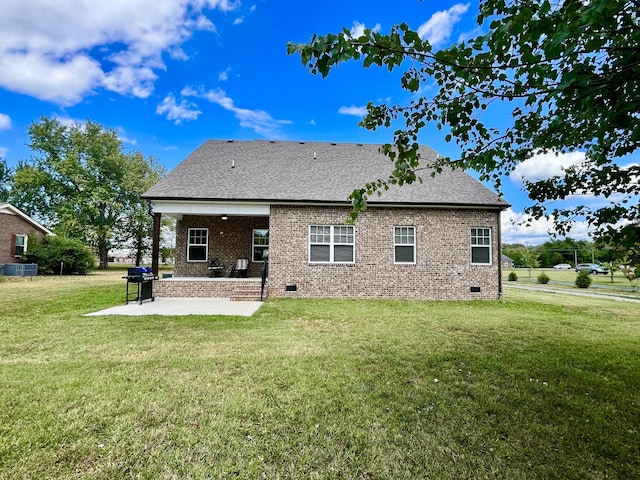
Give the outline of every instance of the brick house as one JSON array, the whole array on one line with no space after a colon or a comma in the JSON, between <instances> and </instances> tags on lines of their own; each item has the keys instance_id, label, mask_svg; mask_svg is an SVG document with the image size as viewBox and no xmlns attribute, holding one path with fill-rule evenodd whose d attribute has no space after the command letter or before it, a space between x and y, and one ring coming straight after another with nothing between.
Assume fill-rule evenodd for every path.
<instances>
[{"instance_id":1,"label":"brick house","mask_svg":"<svg viewBox=\"0 0 640 480\"><path fill-rule=\"evenodd\" d=\"M21 263L23 254L27 252L29 237L35 235L41 240L44 236L53 234L52 232L12 205L8 203L0 202L0 265L12 263Z\"/></svg>"},{"instance_id":2,"label":"brick house","mask_svg":"<svg viewBox=\"0 0 640 480\"><path fill-rule=\"evenodd\" d=\"M378 152L380 145L277 141L209 141L204 143L142 197L152 203L158 232L161 214L177 218L175 277L156 282L156 295L161 296L212 296L235 297L241 282L255 282L260 276L268 254L268 278L266 289L270 297L396 298L411 299L495 299L501 296L500 212L509 204L463 171L447 169L432 177L429 171L420 172L422 182L389 189L368 199L368 207L351 226L347 222L351 209L348 197L353 190L379 178L387 178L392 167L389 159ZM421 147L421 161L425 166L439 155L429 147ZM157 252L158 233L153 241ZM153 264L157 270L157 253Z\"/></svg>"}]
</instances>

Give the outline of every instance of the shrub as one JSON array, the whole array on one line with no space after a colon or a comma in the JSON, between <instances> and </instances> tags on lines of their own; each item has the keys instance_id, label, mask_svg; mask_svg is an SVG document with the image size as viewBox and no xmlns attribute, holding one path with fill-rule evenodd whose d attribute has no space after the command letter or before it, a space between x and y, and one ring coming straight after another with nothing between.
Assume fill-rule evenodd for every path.
<instances>
[{"instance_id":1,"label":"shrub","mask_svg":"<svg viewBox=\"0 0 640 480\"><path fill-rule=\"evenodd\" d=\"M509 281L517 281L518 278L516 272L513 272L513 271L509 273L508 278Z\"/></svg>"},{"instance_id":2,"label":"shrub","mask_svg":"<svg viewBox=\"0 0 640 480\"><path fill-rule=\"evenodd\" d=\"M546 273L542 272L537 278L537 283L542 284L547 284L550 280L550 279Z\"/></svg>"},{"instance_id":3,"label":"shrub","mask_svg":"<svg viewBox=\"0 0 640 480\"><path fill-rule=\"evenodd\" d=\"M578 288L589 288L592 282L592 280L588 271L584 270L578 273L575 283Z\"/></svg>"},{"instance_id":4,"label":"shrub","mask_svg":"<svg viewBox=\"0 0 640 480\"><path fill-rule=\"evenodd\" d=\"M45 237L41 243L28 253L28 261L38 264L39 273L66 274L85 274L94 268L94 257L91 249L79 241L59 236Z\"/></svg>"}]
</instances>

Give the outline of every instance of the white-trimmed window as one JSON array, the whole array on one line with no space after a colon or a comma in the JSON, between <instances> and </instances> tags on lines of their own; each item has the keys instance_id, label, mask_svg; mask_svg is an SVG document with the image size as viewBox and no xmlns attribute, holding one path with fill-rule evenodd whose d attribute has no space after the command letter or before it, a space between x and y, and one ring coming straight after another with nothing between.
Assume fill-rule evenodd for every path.
<instances>
[{"instance_id":1,"label":"white-trimmed window","mask_svg":"<svg viewBox=\"0 0 640 480\"><path fill-rule=\"evenodd\" d=\"M15 257L22 257L27 252L28 236L26 235L16 234L15 236L14 253Z\"/></svg>"},{"instance_id":2,"label":"white-trimmed window","mask_svg":"<svg viewBox=\"0 0 640 480\"><path fill-rule=\"evenodd\" d=\"M482 227L474 227L470 229L471 251L471 263L477 265L491 265L492 254L491 229Z\"/></svg>"},{"instance_id":3,"label":"white-trimmed window","mask_svg":"<svg viewBox=\"0 0 640 480\"><path fill-rule=\"evenodd\" d=\"M187 254L187 262L206 262L208 255L208 228L189 228L188 231Z\"/></svg>"},{"instance_id":4,"label":"white-trimmed window","mask_svg":"<svg viewBox=\"0 0 640 480\"><path fill-rule=\"evenodd\" d=\"M309 259L310 263L354 263L355 259L355 251L354 226L336 225L311 225L309 231Z\"/></svg>"},{"instance_id":5,"label":"white-trimmed window","mask_svg":"<svg viewBox=\"0 0 640 480\"><path fill-rule=\"evenodd\" d=\"M399 264L415 264L416 260L416 251L415 226L396 226L394 229L394 263Z\"/></svg>"},{"instance_id":6,"label":"white-trimmed window","mask_svg":"<svg viewBox=\"0 0 640 480\"><path fill-rule=\"evenodd\" d=\"M268 255L269 243L269 229L254 229L252 236L252 262L262 262L267 259Z\"/></svg>"}]
</instances>

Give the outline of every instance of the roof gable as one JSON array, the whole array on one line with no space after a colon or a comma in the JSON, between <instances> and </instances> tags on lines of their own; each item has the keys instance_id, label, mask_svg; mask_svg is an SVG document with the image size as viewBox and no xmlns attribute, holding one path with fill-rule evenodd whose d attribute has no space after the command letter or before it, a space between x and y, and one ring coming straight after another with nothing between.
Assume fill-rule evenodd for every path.
<instances>
[{"instance_id":1,"label":"roof gable","mask_svg":"<svg viewBox=\"0 0 640 480\"><path fill-rule=\"evenodd\" d=\"M352 191L380 178L387 178L393 166L389 159L379 152L380 145L366 144L278 141L231 141L209 140L199 147L158 183L144 194L143 198L153 200L255 201L273 203L313 202L318 203L346 203ZM421 175L422 181L400 187L392 186L387 192L369 197L368 204L452 205L477 206L506 208L509 204L462 170L445 169L433 178L427 169ZM428 147L421 147L422 162L426 164L437 159L439 154Z\"/></svg>"},{"instance_id":2,"label":"roof gable","mask_svg":"<svg viewBox=\"0 0 640 480\"><path fill-rule=\"evenodd\" d=\"M15 215L21 218L35 229L40 231L47 235L55 235L51 231L42 225L37 222L29 216L20 210L16 207L8 203L0 202L0 214L6 214Z\"/></svg>"}]
</instances>

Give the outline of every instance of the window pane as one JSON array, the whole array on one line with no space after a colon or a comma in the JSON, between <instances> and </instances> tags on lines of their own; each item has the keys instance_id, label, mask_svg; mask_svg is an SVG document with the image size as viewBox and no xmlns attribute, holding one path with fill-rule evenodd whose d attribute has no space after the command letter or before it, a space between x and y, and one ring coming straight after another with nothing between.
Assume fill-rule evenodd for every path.
<instances>
[{"instance_id":1,"label":"window pane","mask_svg":"<svg viewBox=\"0 0 640 480\"><path fill-rule=\"evenodd\" d=\"M268 245L269 243L269 231L265 229L262 229L258 230L254 230L253 239L254 245Z\"/></svg>"},{"instance_id":2,"label":"window pane","mask_svg":"<svg viewBox=\"0 0 640 480\"><path fill-rule=\"evenodd\" d=\"M415 241L415 231L414 227L395 227L394 236L394 240L395 244L414 245Z\"/></svg>"},{"instance_id":3,"label":"window pane","mask_svg":"<svg viewBox=\"0 0 640 480\"><path fill-rule=\"evenodd\" d=\"M415 259L414 258L414 246L395 246L395 263L414 263Z\"/></svg>"},{"instance_id":4,"label":"window pane","mask_svg":"<svg viewBox=\"0 0 640 480\"><path fill-rule=\"evenodd\" d=\"M195 261L202 261L206 260L206 246L190 246L189 249L189 256L188 260Z\"/></svg>"},{"instance_id":5,"label":"window pane","mask_svg":"<svg viewBox=\"0 0 640 480\"><path fill-rule=\"evenodd\" d=\"M349 244L353 243L353 227L345 226L334 226L334 242L342 244Z\"/></svg>"},{"instance_id":6,"label":"window pane","mask_svg":"<svg viewBox=\"0 0 640 480\"><path fill-rule=\"evenodd\" d=\"M490 264L490 247L472 247L472 263L477 264Z\"/></svg>"},{"instance_id":7,"label":"window pane","mask_svg":"<svg viewBox=\"0 0 640 480\"><path fill-rule=\"evenodd\" d=\"M334 262L353 262L353 247L349 245L336 245L334 248Z\"/></svg>"},{"instance_id":8,"label":"window pane","mask_svg":"<svg viewBox=\"0 0 640 480\"><path fill-rule=\"evenodd\" d=\"M253 254L252 261L257 262L261 262L267 259L268 255L268 247L260 246L254 246L253 250Z\"/></svg>"},{"instance_id":9,"label":"window pane","mask_svg":"<svg viewBox=\"0 0 640 480\"><path fill-rule=\"evenodd\" d=\"M189 244L196 245L206 245L207 241L207 229L191 229L189 232Z\"/></svg>"},{"instance_id":10,"label":"window pane","mask_svg":"<svg viewBox=\"0 0 640 480\"><path fill-rule=\"evenodd\" d=\"M15 237L14 254L16 257L24 255L26 253L27 241L27 236L25 235L16 235Z\"/></svg>"},{"instance_id":11,"label":"window pane","mask_svg":"<svg viewBox=\"0 0 640 480\"><path fill-rule=\"evenodd\" d=\"M310 262L329 262L330 258L330 247L327 245L311 245L310 250Z\"/></svg>"},{"instance_id":12,"label":"window pane","mask_svg":"<svg viewBox=\"0 0 640 480\"><path fill-rule=\"evenodd\" d=\"M310 226L310 243L330 243L330 226Z\"/></svg>"}]
</instances>

